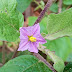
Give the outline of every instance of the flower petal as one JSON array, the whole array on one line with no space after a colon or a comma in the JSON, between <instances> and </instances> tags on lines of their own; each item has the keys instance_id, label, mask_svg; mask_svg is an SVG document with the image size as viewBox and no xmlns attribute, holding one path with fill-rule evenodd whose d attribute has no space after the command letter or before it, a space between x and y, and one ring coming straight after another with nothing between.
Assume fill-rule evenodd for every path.
<instances>
[{"instance_id":1,"label":"flower petal","mask_svg":"<svg viewBox=\"0 0 72 72\"><path fill-rule=\"evenodd\" d=\"M25 39L27 35L28 36L33 36L31 35L36 36L39 34L40 34L40 28L39 23L37 24L33 25L35 26L24 27L20 28L20 39Z\"/></svg>"},{"instance_id":2,"label":"flower petal","mask_svg":"<svg viewBox=\"0 0 72 72\"><path fill-rule=\"evenodd\" d=\"M24 28L23 26L21 29L20 27L20 39L24 39L28 38L28 36L27 32Z\"/></svg>"},{"instance_id":3,"label":"flower petal","mask_svg":"<svg viewBox=\"0 0 72 72\"><path fill-rule=\"evenodd\" d=\"M19 45L18 51L23 51L27 50L30 46L30 43L29 42L25 40L21 40L20 44Z\"/></svg>"},{"instance_id":4,"label":"flower petal","mask_svg":"<svg viewBox=\"0 0 72 72\"><path fill-rule=\"evenodd\" d=\"M35 41L39 43L39 41L42 45L43 44L48 42L40 35L42 34L40 34L36 37L37 41Z\"/></svg>"},{"instance_id":5,"label":"flower petal","mask_svg":"<svg viewBox=\"0 0 72 72\"><path fill-rule=\"evenodd\" d=\"M39 24L40 23L36 24L33 26L33 31L32 29L33 33L32 31L34 37L35 36L36 36L40 34L40 28Z\"/></svg>"},{"instance_id":6,"label":"flower petal","mask_svg":"<svg viewBox=\"0 0 72 72\"><path fill-rule=\"evenodd\" d=\"M34 42L30 42L30 48L27 49L31 52L33 52L38 53L37 44Z\"/></svg>"}]
</instances>

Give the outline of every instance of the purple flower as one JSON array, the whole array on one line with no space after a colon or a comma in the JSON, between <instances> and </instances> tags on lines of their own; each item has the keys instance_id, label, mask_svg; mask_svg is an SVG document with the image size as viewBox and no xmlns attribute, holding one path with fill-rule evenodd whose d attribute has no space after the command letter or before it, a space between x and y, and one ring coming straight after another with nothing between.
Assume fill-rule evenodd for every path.
<instances>
[{"instance_id":1,"label":"purple flower","mask_svg":"<svg viewBox=\"0 0 72 72\"><path fill-rule=\"evenodd\" d=\"M21 39L19 46L18 51L22 51L29 50L27 51L38 53L38 51L37 47L39 46L39 42L42 44L46 43L46 40L41 36L40 32L40 28L39 24L40 23L36 24L33 26L26 27L22 27L20 30L20 41Z\"/></svg>"}]
</instances>

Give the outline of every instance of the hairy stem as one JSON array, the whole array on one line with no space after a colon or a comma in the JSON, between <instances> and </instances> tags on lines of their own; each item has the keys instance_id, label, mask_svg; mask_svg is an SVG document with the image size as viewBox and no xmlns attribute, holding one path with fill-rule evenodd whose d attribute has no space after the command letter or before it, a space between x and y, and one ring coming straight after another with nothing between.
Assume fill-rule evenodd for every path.
<instances>
[{"instance_id":1,"label":"hairy stem","mask_svg":"<svg viewBox=\"0 0 72 72\"><path fill-rule=\"evenodd\" d=\"M34 56L43 62L54 72L56 72L52 65L48 62L38 53L33 53Z\"/></svg>"},{"instance_id":2,"label":"hairy stem","mask_svg":"<svg viewBox=\"0 0 72 72\"><path fill-rule=\"evenodd\" d=\"M5 41L3 41L2 53L2 63L5 64Z\"/></svg>"},{"instance_id":3,"label":"hairy stem","mask_svg":"<svg viewBox=\"0 0 72 72\"><path fill-rule=\"evenodd\" d=\"M52 3L52 0L48 0L48 1L45 7L40 14L40 15L34 24L34 25L40 22L44 16L47 10L48 10Z\"/></svg>"}]
</instances>

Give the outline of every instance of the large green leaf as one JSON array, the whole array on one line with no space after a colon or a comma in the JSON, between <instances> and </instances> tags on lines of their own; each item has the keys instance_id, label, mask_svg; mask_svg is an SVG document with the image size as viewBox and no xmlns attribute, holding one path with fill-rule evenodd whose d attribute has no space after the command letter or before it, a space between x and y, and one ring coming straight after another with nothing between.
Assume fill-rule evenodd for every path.
<instances>
[{"instance_id":1,"label":"large green leaf","mask_svg":"<svg viewBox=\"0 0 72 72\"><path fill-rule=\"evenodd\" d=\"M16 0L0 0L0 40L11 41L15 41L19 36L19 26L20 28L23 24L24 22L23 19L24 21L22 14L17 11L16 8L17 4Z\"/></svg>"},{"instance_id":2,"label":"large green leaf","mask_svg":"<svg viewBox=\"0 0 72 72\"><path fill-rule=\"evenodd\" d=\"M65 61L69 58L68 57L72 51L72 46L71 39L67 37L62 37L64 38L60 38L55 40L50 41L48 40L46 44L44 44L46 47L52 51L55 51L55 54L63 59L63 61Z\"/></svg>"},{"instance_id":3,"label":"large green leaf","mask_svg":"<svg viewBox=\"0 0 72 72\"><path fill-rule=\"evenodd\" d=\"M32 0L17 0L18 3L17 8L20 12L24 12L26 9L30 4Z\"/></svg>"},{"instance_id":4,"label":"large green leaf","mask_svg":"<svg viewBox=\"0 0 72 72\"><path fill-rule=\"evenodd\" d=\"M72 0L63 0L63 3L66 5L72 5Z\"/></svg>"},{"instance_id":5,"label":"large green leaf","mask_svg":"<svg viewBox=\"0 0 72 72\"><path fill-rule=\"evenodd\" d=\"M40 61L36 58L34 56L28 55L23 55L25 56L20 56L12 60L11 60L0 69L0 72L52 72L44 63Z\"/></svg>"},{"instance_id":6,"label":"large green leaf","mask_svg":"<svg viewBox=\"0 0 72 72\"><path fill-rule=\"evenodd\" d=\"M71 62L69 63L68 63L64 69L64 71L62 72L72 72L72 62Z\"/></svg>"},{"instance_id":7,"label":"large green leaf","mask_svg":"<svg viewBox=\"0 0 72 72\"><path fill-rule=\"evenodd\" d=\"M67 36L72 36L72 8L69 9L59 14L50 14L48 17L48 26L47 24L48 28L47 26L48 34L46 37L48 40L52 40L56 39L60 37Z\"/></svg>"}]
</instances>

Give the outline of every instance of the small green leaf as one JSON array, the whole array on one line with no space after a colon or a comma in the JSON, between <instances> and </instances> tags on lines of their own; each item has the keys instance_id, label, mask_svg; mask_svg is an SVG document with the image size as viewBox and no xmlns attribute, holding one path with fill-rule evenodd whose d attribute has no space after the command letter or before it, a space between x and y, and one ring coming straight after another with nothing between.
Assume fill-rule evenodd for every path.
<instances>
[{"instance_id":1,"label":"small green leaf","mask_svg":"<svg viewBox=\"0 0 72 72\"><path fill-rule=\"evenodd\" d=\"M64 66L64 64L63 60L57 56L52 52L48 50L48 54L53 61L55 63L53 65L55 70L59 72L63 72L65 64Z\"/></svg>"},{"instance_id":2,"label":"small green leaf","mask_svg":"<svg viewBox=\"0 0 72 72\"><path fill-rule=\"evenodd\" d=\"M48 33L47 28L47 17L44 17L40 23L40 32L43 33ZM29 25L32 26L36 20L38 18L36 17L29 17Z\"/></svg>"},{"instance_id":3,"label":"small green leaf","mask_svg":"<svg viewBox=\"0 0 72 72\"><path fill-rule=\"evenodd\" d=\"M50 8L50 11L57 13L58 11L58 4L57 3L53 3Z\"/></svg>"},{"instance_id":4,"label":"small green leaf","mask_svg":"<svg viewBox=\"0 0 72 72\"><path fill-rule=\"evenodd\" d=\"M0 69L0 72L52 72L44 63L40 61L36 58L34 56L28 55L22 55L24 56L20 56L12 60L11 60Z\"/></svg>"},{"instance_id":5,"label":"small green leaf","mask_svg":"<svg viewBox=\"0 0 72 72\"><path fill-rule=\"evenodd\" d=\"M72 0L63 0L63 3L66 5L72 5Z\"/></svg>"},{"instance_id":6,"label":"small green leaf","mask_svg":"<svg viewBox=\"0 0 72 72\"><path fill-rule=\"evenodd\" d=\"M72 52L71 52L68 57L66 61L68 62L72 62Z\"/></svg>"},{"instance_id":7,"label":"small green leaf","mask_svg":"<svg viewBox=\"0 0 72 72\"><path fill-rule=\"evenodd\" d=\"M48 36L47 34L46 39L51 40L57 39L57 38L65 36L72 36L72 8L69 9L59 14L50 14L48 17L48 26L47 24L48 28L47 26L48 34Z\"/></svg>"},{"instance_id":8,"label":"small green leaf","mask_svg":"<svg viewBox=\"0 0 72 72\"><path fill-rule=\"evenodd\" d=\"M17 3L16 0L0 0L0 40L9 41L14 41L18 39L19 35L19 27L20 27L24 24L24 20L23 15L16 10Z\"/></svg>"},{"instance_id":9,"label":"small green leaf","mask_svg":"<svg viewBox=\"0 0 72 72\"><path fill-rule=\"evenodd\" d=\"M69 63L68 63L64 69L64 71L62 72L72 72L72 62L71 62Z\"/></svg>"},{"instance_id":10,"label":"small green leaf","mask_svg":"<svg viewBox=\"0 0 72 72\"><path fill-rule=\"evenodd\" d=\"M17 5L17 11L18 9L21 13L25 11L26 9L30 4L32 0L17 0L18 4Z\"/></svg>"}]
</instances>

